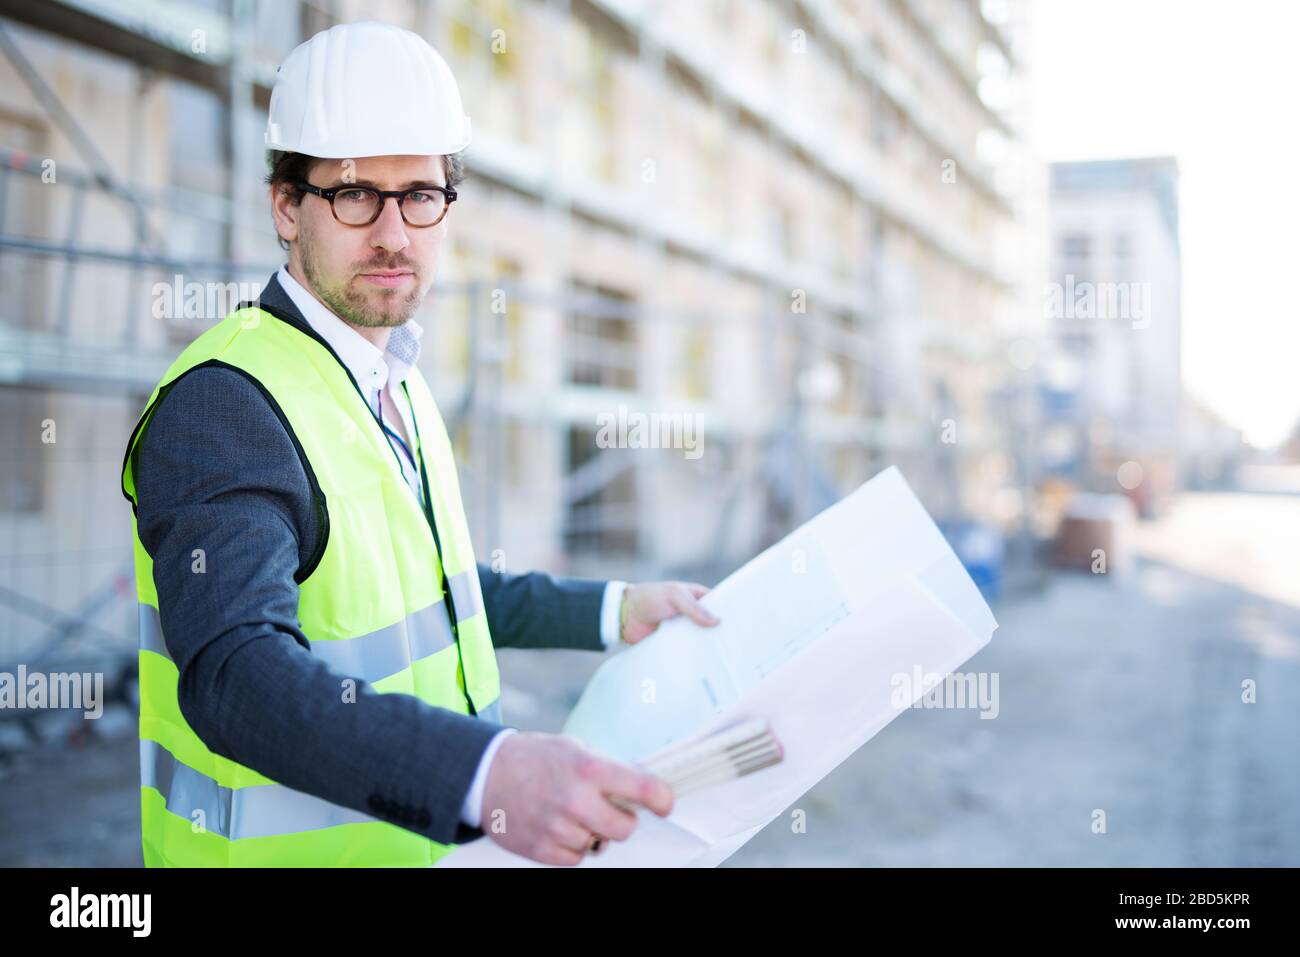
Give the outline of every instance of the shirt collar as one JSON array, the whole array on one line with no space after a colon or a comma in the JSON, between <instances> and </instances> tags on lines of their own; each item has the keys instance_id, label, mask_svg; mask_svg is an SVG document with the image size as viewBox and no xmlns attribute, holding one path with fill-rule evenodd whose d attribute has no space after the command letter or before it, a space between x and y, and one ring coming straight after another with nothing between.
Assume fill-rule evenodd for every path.
<instances>
[{"instance_id":1,"label":"shirt collar","mask_svg":"<svg viewBox=\"0 0 1300 957\"><path fill-rule=\"evenodd\" d=\"M382 351L351 326L329 310L282 266L276 275L280 285L311 327L329 344L362 388L380 390L391 379L394 386L401 384L418 360L423 329L415 320L411 319L391 331L386 351Z\"/></svg>"}]
</instances>

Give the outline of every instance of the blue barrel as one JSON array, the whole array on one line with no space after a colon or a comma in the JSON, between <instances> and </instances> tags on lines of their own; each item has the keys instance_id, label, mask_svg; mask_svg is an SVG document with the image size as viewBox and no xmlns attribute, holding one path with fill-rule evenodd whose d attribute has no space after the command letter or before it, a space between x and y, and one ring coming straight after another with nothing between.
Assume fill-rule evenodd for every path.
<instances>
[{"instance_id":1,"label":"blue barrel","mask_svg":"<svg viewBox=\"0 0 1300 957\"><path fill-rule=\"evenodd\" d=\"M969 520L938 523L940 529L967 571L988 602L996 601L1000 592L1005 558L1005 539L1000 529L988 523Z\"/></svg>"}]
</instances>

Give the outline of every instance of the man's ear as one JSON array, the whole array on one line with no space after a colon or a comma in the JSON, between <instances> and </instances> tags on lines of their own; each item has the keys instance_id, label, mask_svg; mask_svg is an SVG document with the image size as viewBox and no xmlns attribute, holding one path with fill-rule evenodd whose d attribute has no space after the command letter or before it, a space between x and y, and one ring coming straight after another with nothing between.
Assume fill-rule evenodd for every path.
<instances>
[{"instance_id":1,"label":"man's ear","mask_svg":"<svg viewBox=\"0 0 1300 957\"><path fill-rule=\"evenodd\" d=\"M282 183L271 184L269 189L274 225L279 238L291 243L298 239L298 218L300 211L300 203L294 203L290 189L286 189Z\"/></svg>"}]
</instances>

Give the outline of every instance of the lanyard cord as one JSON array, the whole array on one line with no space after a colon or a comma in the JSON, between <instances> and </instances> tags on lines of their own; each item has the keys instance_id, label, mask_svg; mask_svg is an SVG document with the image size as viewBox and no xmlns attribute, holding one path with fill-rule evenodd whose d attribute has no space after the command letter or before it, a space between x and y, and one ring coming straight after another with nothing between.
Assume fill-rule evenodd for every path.
<instances>
[{"instance_id":1,"label":"lanyard cord","mask_svg":"<svg viewBox=\"0 0 1300 957\"><path fill-rule=\"evenodd\" d=\"M442 568L442 547L433 517L428 490L427 475L416 463L409 448L402 438L386 426L383 421L382 404L382 388L378 393L379 423L386 438L395 439L415 468L418 483L417 496L428 519L433 536L439 567ZM453 597L448 585L444 569L442 576L443 603L451 623L461 676L465 672ZM478 711L466 685L463 690L472 716L477 716ZM418 422L415 418L412 405L412 418L417 444L419 440ZM403 382L403 388L407 393L407 401L411 402L409 392ZM391 450L392 444L390 439L389 444Z\"/></svg>"},{"instance_id":2,"label":"lanyard cord","mask_svg":"<svg viewBox=\"0 0 1300 957\"><path fill-rule=\"evenodd\" d=\"M385 424L383 420L382 395L382 387L378 392L379 421L381 428L392 447L392 440L396 440L412 467L417 479L417 496L423 504L423 494L419 487L420 470L410 449L405 441Z\"/></svg>"},{"instance_id":3,"label":"lanyard cord","mask_svg":"<svg viewBox=\"0 0 1300 957\"><path fill-rule=\"evenodd\" d=\"M378 392L379 423L385 436L396 440L414 466L420 484L417 495L426 514L432 531L440 569L442 566L442 548L431 509L427 478L427 473L418 467L406 443L384 424L382 413L382 388ZM463 676L465 672L453 597L448 585L444 569L442 577L443 602L452 625L460 672ZM478 711L466 685L463 690L472 716L477 716ZM419 440L418 421L415 420L414 409L412 404L412 418L417 444ZM408 403L412 402L404 382L403 388L407 395Z\"/></svg>"}]
</instances>

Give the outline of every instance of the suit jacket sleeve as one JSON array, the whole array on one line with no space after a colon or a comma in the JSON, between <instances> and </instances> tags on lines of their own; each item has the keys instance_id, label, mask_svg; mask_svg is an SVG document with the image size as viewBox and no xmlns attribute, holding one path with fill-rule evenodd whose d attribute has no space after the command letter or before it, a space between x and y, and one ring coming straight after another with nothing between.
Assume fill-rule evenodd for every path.
<instances>
[{"instance_id":1,"label":"suit jacket sleeve","mask_svg":"<svg viewBox=\"0 0 1300 957\"><path fill-rule=\"evenodd\" d=\"M490 566L479 563L477 568L494 647L530 648L560 648L605 651L600 631L601 606L606 585L606 581L571 578L557 578L538 572L517 575L493 571Z\"/></svg>"},{"instance_id":2,"label":"suit jacket sleeve","mask_svg":"<svg viewBox=\"0 0 1300 957\"><path fill-rule=\"evenodd\" d=\"M355 702L344 702L342 678L314 656L297 618L298 586L293 577L313 550L319 530L307 478L286 430L256 388L236 372L209 367L189 373L159 402L137 453L137 521L141 542L152 557L165 644L179 671L178 702L185 720L211 751L249 767L282 784L403 827L441 843L461 843L484 833L462 823L459 812L486 746L503 726L432 706L404 693L379 694L357 677ZM195 574L193 549L204 549L205 570Z\"/></svg>"}]
</instances>

